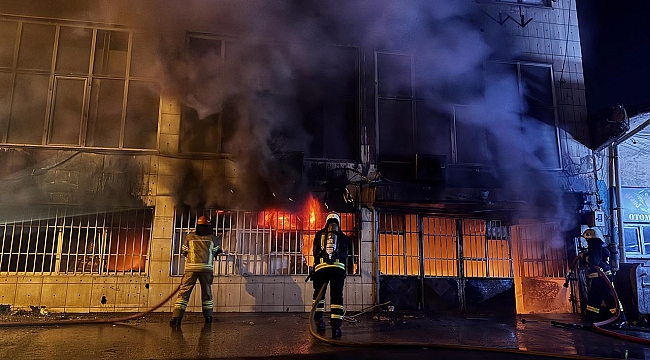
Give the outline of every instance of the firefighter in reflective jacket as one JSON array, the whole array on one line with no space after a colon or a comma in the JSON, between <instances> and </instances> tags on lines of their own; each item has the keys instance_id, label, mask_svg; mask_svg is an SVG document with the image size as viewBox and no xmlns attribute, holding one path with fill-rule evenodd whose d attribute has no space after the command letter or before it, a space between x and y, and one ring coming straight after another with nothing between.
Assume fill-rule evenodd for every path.
<instances>
[{"instance_id":1,"label":"firefighter in reflective jacket","mask_svg":"<svg viewBox=\"0 0 650 360\"><path fill-rule=\"evenodd\" d=\"M346 274L346 265L348 254L348 237L340 231L340 215L335 212L331 212L327 215L325 227L316 233L313 244L314 267L311 276L314 287L313 302L317 303L315 311L315 319L318 331L325 331L326 325L323 319L323 314L325 305L324 292L320 299L317 298L321 288L329 283L330 287L330 306L331 310L330 323L332 330L332 338L341 338L341 328L344 311L343 302L343 291Z\"/></svg>"},{"instance_id":2,"label":"firefighter in reflective jacket","mask_svg":"<svg viewBox=\"0 0 650 360\"><path fill-rule=\"evenodd\" d=\"M606 247L601 235L598 234L595 229L591 228L585 230L582 236L587 240L587 251L580 254L573 260L571 268L574 268L578 262L585 268L589 283L589 287L586 311L585 320L590 321L598 321L606 319L616 314L617 308L621 304L616 304L614 295L605 279L600 275L599 270L604 273L613 286L613 280L611 268L609 262L610 252ZM609 313L601 314L601 308L603 301ZM621 308L620 317L620 321L625 321L624 313Z\"/></svg>"},{"instance_id":3,"label":"firefighter in reflective jacket","mask_svg":"<svg viewBox=\"0 0 650 360\"><path fill-rule=\"evenodd\" d=\"M213 261L215 256L223 253L221 246L221 236L215 236L212 226L208 218L204 216L200 216L197 220L196 231L190 233L184 238L181 248L181 252L186 258L184 274L178 296L174 306L172 317L170 324L173 327L180 326L181 320L184 314L191 294L197 280L200 282L201 289L202 311L206 323L212 323L213 307L212 285L214 276L213 273Z\"/></svg>"}]
</instances>

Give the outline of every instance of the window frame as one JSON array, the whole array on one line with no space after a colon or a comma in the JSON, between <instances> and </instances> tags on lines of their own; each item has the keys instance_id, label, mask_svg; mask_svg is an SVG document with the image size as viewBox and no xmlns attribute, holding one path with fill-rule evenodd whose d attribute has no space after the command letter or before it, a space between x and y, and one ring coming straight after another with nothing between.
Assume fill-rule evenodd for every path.
<instances>
[{"instance_id":1,"label":"window frame","mask_svg":"<svg viewBox=\"0 0 650 360\"><path fill-rule=\"evenodd\" d=\"M562 149L560 136L558 108L555 85L554 73L552 64L541 63L520 61L492 61L488 63L500 65L511 65L516 67L517 84L522 100L522 105L526 105L525 100L524 83L521 70L522 66L527 66L547 68L550 76L550 95L552 98L552 107L548 106L536 106L528 109L526 113L521 108L520 124L524 124L524 117L531 117L529 114L531 109L553 110L554 144L557 151L554 157L555 162L555 166L544 167L544 170L561 170L562 164ZM452 163L462 165L487 165L480 163L459 162L459 153L461 150L458 145L458 129L456 107L462 108L469 107L469 105L459 104L454 105L452 124ZM487 79L487 65L485 70L486 74L485 78Z\"/></svg>"},{"instance_id":2,"label":"window frame","mask_svg":"<svg viewBox=\"0 0 650 360\"><path fill-rule=\"evenodd\" d=\"M41 209L21 211L18 215L5 218L0 225L0 274L84 275L93 276L98 275L123 276L128 275L147 276L150 258L150 246L153 235L154 207L111 211L89 210L67 207L46 207ZM123 265L131 261L131 269L117 269L121 260ZM140 235L139 249L136 245L136 235ZM40 271L36 263L41 255ZM43 246L43 252L38 251L39 245ZM21 268L21 260L24 256L25 262ZM133 267L137 258L138 269ZM14 247L17 238L19 247ZM127 247L130 241L132 248ZM36 249L32 253L31 246ZM28 263L33 261L31 268Z\"/></svg>"},{"instance_id":3,"label":"window frame","mask_svg":"<svg viewBox=\"0 0 650 360\"><path fill-rule=\"evenodd\" d=\"M7 145L22 145L53 148L92 148L112 150L156 151L159 147L160 129L160 93L154 94L158 99L157 108L155 112L156 120L155 143L153 147L139 148L131 148L124 146L127 112L130 107L128 101L129 86L133 82L145 82L153 84L159 89L158 82L152 78L131 76L130 69L132 59L132 47L134 34L142 33L121 27L100 26L85 24L79 24L63 21L32 19L8 19L0 16L0 22L16 23L16 29L12 63L10 67L1 67L0 72L10 74L10 86L8 103L9 107L6 124L0 122L0 144ZM39 75L48 77L48 86L44 109L45 114L42 127L41 140L33 143L20 140L10 141L9 137L12 121L16 88L16 79L19 74L28 75ZM92 146L87 144L91 97L95 81L102 79L117 79L124 82L121 111L119 140L115 146ZM80 99L83 105L81 123L79 130L79 141L75 144L57 144L52 141L54 115L57 108L55 87L57 80L64 78L83 78L86 82ZM23 29L26 24L31 24L50 26L54 28L54 41L49 70L37 69L20 69L18 62L20 52ZM94 68L98 31L113 32L120 32L126 35L127 46L125 54L124 69L124 74L120 76L100 74L95 73ZM91 30L91 40L89 52L88 67L82 71L77 71L66 69L57 69L58 53L62 45L61 40L61 28ZM151 136L155 135L150 131Z\"/></svg>"}]
</instances>

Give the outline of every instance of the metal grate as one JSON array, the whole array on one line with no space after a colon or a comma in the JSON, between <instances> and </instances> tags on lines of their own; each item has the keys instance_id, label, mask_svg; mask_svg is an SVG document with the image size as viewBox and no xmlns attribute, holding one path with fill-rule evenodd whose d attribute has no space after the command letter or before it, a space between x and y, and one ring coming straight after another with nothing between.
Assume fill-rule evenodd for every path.
<instances>
[{"instance_id":1,"label":"metal grate","mask_svg":"<svg viewBox=\"0 0 650 360\"><path fill-rule=\"evenodd\" d=\"M176 277L183 274L186 259L181 255L180 248L184 237L195 229L197 217L203 215L208 216L215 228L215 233L222 236L222 246L229 254L218 256L215 262L215 274L220 275L301 275L308 274L308 268L313 265L312 247L315 234L322 226L321 219L325 219L325 214L311 214L309 218L286 211L262 211L258 212L244 211L204 210L197 213L177 209L175 214L174 235L171 258L171 274ZM357 216L352 213L341 213L341 228L350 238L351 244L347 267L349 274L358 274L359 257Z\"/></svg>"},{"instance_id":2,"label":"metal grate","mask_svg":"<svg viewBox=\"0 0 650 360\"><path fill-rule=\"evenodd\" d=\"M146 269L147 254L153 219L153 209L136 209L113 212L97 212L80 214L79 209L63 208L52 208L45 211L31 214L20 218L6 219L0 223L0 233L2 240L0 263L0 272L15 273L107 274L143 274Z\"/></svg>"},{"instance_id":3,"label":"metal grate","mask_svg":"<svg viewBox=\"0 0 650 360\"><path fill-rule=\"evenodd\" d=\"M454 277L458 276L457 237L456 224L456 220L448 218L428 217L423 217L423 236L424 266L425 276L433 276Z\"/></svg>"},{"instance_id":4,"label":"metal grate","mask_svg":"<svg viewBox=\"0 0 650 360\"><path fill-rule=\"evenodd\" d=\"M463 257L463 268L465 277L511 278L513 275L512 268L510 240L510 227L501 221L489 220L491 221L480 220L462 219L463 239L462 247Z\"/></svg>"},{"instance_id":5,"label":"metal grate","mask_svg":"<svg viewBox=\"0 0 650 360\"><path fill-rule=\"evenodd\" d=\"M459 219L438 217L420 216L413 214L387 213L379 213L378 236L379 256L379 268L382 275L391 275L437 277L474 277L511 278L513 273L511 256L510 229L508 225L500 221L490 220ZM459 264L458 258L464 260Z\"/></svg>"},{"instance_id":6,"label":"metal grate","mask_svg":"<svg viewBox=\"0 0 650 360\"><path fill-rule=\"evenodd\" d=\"M417 215L405 214L379 213L379 228L378 232L379 240L379 266L381 275L419 275L420 271L419 262L419 231Z\"/></svg>"},{"instance_id":7,"label":"metal grate","mask_svg":"<svg viewBox=\"0 0 650 360\"><path fill-rule=\"evenodd\" d=\"M554 223L547 223L543 224L528 224L515 227L514 235L518 249L519 270L522 277L540 277L563 278L565 275L567 264L567 254L566 245L561 232L559 225Z\"/></svg>"}]
</instances>

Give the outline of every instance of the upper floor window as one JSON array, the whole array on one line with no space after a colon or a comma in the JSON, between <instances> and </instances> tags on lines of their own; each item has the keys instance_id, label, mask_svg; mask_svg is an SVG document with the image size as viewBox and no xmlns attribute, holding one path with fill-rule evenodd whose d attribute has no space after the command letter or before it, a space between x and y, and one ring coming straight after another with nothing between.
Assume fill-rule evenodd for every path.
<instances>
[{"instance_id":1,"label":"upper floor window","mask_svg":"<svg viewBox=\"0 0 650 360\"><path fill-rule=\"evenodd\" d=\"M359 152L358 110L359 106L359 58L358 49L353 47L306 44L251 43L241 39L236 40L201 34L190 34L187 39L187 55L190 68L181 124L180 151L188 153L230 153L234 151L233 146L241 146L230 141L235 134L247 133L251 136L267 134L270 148L288 151L302 151L306 158L357 159ZM250 125L265 126L265 129L253 129Z\"/></svg>"},{"instance_id":2,"label":"upper floor window","mask_svg":"<svg viewBox=\"0 0 650 360\"><path fill-rule=\"evenodd\" d=\"M36 22L0 20L0 119L0 142L12 144L138 149L157 149L159 101L159 89L151 74L147 74L142 65L152 58L143 35L120 29L104 29Z\"/></svg>"},{"instance_id":3,"label":"upper floor window","mask_svg":"<svg viewBox=\"0 0 650 360\"><path fill-rule=\"evenodd\" d=\"M553 80L551 65L523 63L487 63L486 68L486 96L486 106L501 107L509 107L506 111L492 112L491 118L486 118L484 109L472 106L454 106L454 133L456 162L463 164L476 164L487 165L492 164L501 156L501 152L507 151L509 159L520 156L513 164L529 163L536 168L553 169L560 169L560 153ZM512 87L507 90L506 82ZM499 116L508 117L502 120Z\"/></svg>"}]
</instances>

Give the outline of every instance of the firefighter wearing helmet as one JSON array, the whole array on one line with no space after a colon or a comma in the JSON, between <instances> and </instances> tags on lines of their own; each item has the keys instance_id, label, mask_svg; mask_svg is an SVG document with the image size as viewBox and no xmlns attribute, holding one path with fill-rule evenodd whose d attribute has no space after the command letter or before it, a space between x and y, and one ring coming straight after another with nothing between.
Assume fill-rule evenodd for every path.
<instances>
[{"instance_id":1,"label":"firefighter wearing helmet","mask_svg":"<svg viewBox=\"0 0 650 360\"><path fill-rule=\"evenodd\" d=\"M585 318L586 321L595 322L610 318L617 313L617 306L614 295L608 283L612 284L613 278L610 264L609 263L610 253L606 246L602 235L598 229L594 228L588 228L583 232L582 237L587 241L587 250L577 256L572 263L572 268L579 263L585 270L587 276L588 288L588 294ZM625 316L621 309L619 321L625 322ZM606 280L601 274L605 274Z\"/></svg>"},{"instance_id":2,"label":"firefighter wearing helmet","mask_svg":"<svg viewBox=\"0 0 650 360\"><path fill-rule=\"evenodd\" d=\"M200 282L202 305L202 312L206 323L212 323L213 307L212 285L214 276L213 273L213 263L215 256L223 253L221 246L221 236L215 236L213 228L209 220L206 216L201 216L197 219L195 232L191 232L184 237L181 247L181 252L185 257L185 268L179 292L175 302L172 317L170 324L173 327L179 327L185 311L191 294L197 280Z\"/></svg>"},{"instance_id":3,"label":"firefighter wearing helmet","mask_svg":"<svg viewBox=\"0 0 650 360\"><path fill-rule=\"evenodd\" d=\"M346 274L346 265L348 254L349 239L341 230L341 223L340 214L331 211L327 216L324 228L318 231L314 237L313 246L314 265L313 272L310 276L313 281L314 290L313 301L316 305L315 314L315 319L318 331L326 331L326 325L323 319L325 305L324 292L321 298L317 298L322 287L330 284L330 306L331 310L330 323L332 330L332 338L341 338L341 328L344 311L343 302L343 291Z\"/></svg>"}]
</instances>

